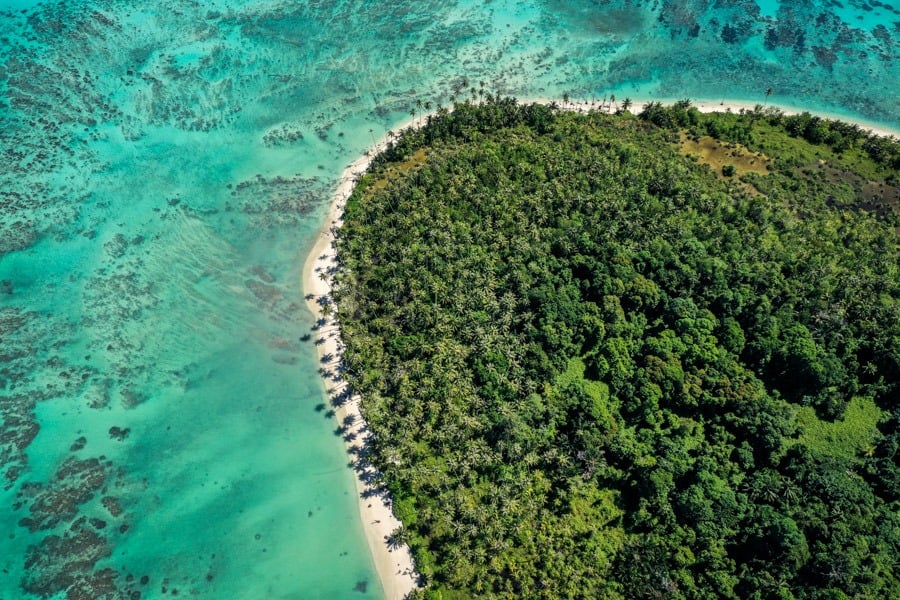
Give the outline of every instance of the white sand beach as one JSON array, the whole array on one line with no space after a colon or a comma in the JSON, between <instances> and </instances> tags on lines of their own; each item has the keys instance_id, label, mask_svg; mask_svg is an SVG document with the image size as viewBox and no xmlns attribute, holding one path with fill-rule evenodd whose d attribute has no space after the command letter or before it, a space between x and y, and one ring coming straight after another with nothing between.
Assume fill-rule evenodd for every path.
<instances>
[{"instance_id":1,"label":"white sand beach","mask_svg":"<svg viewBox=\"0 0 900 600\"><path fill-rule=\"evenodd\" d=\"M339 185L332 198L328 216L305 262L301 282L308 305L317 320L325 318L325 324L315 332L314 337L325 341L317 344L318 354L323 367L332 373L337 373L341 360L342 347L338 325L333 315L325 316L319 299L331 297L331 280L327 275L336 264L335 249L332 244L331 227L341 227L344 204L353 189L357 176L365 172L374 156L383 149L387 141L386 137L366 154L350 165L342 174ZM356 469L355 478L360 515L367 540L387 600L400 600L416 588L418 579L408 546L391 547L388 542L389 535L401 525L392 512L390 498L385 491L377 489L370 483L375 470L371 465ZM355 462L358 451L367 443L369 432L367 425L360 412L358 396L353 396L334 410L339 424L352 423L346 427L348 451ZM330 397L340 393L346 386L345 382L332 376L326 376L325 381Z\"/></svg>"},{"instance_id":2,"label":"white sand beach","mask_svg":"<svg viewBox=\"0 0 900 600\"><path fill-rule=\"evenodd\" d=\"M743 110L752 112L759 103L724 101L719 102L698 100L691 103L701 112L733 112L738 113ZM877 135L885 137L900 137L900 132L877 125L839 115L824 113L817 111L806 111L813 115L830 120L838 120L859 125L863 130L867 130ZM786 115L793 115L803 113L804 109L768 103L764 108L776 108ZM641 109L647 103L641 102Z\"/></svg>"},{"instance_id":3,"label":"white sand beach","mask_svg":"<svg viewBox=\"0 0 900 600\"><path fill-rule=\"evenodd\" d=\"M743 111L752 112L759 103L728 100L716 101L691 99L691 105L703 113L720 112L728 112L739 113ZM817 111L806 111L813 115L826 119L843 121L856 124L862 129L879 136L900 138L900 131L893 130L877 124L873 124L839 115L824 113ZM593 109L599 110L600 106L597 102L579 99L570 99L567 103L559 100L541 98L535 99L521 100L525 102L538 102L548 104L554 101L560 109L586 113ZM777 109L786 115L793 115L803 113L805 109L769 103L763 107ZM642 112L645 106L655 100L645 99L632 99L632 104L629 110L633 115ZM609 110L610 101L607 101L604 110ZM663 104L671 104L671 101L663 100ZM618 105L622 104L619 98Z\"/></svg>"}]
</instances>

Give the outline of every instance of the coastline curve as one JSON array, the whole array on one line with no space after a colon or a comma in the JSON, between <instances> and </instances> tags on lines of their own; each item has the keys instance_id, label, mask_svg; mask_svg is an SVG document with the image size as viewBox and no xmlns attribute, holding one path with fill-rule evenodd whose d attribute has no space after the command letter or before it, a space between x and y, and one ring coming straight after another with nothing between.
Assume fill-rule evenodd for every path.
<instances>
[{"instance_id":1,"label":"coastline curve","mask_svg":"<svg viewBox=\"0 0 900 600\"><path fill-rule=\"evenodd\" d=\"M376 485L377 471L364 457L371 433L360 411L359 396L345 393L347 385L340 375L343 348L335 316L325 309L331 297L331 274L336 265L336 255L331 230L341 226L344 206L354 187L357 177L366 171L374 158L386 147L389 140L385 137L343 171L337 188L332 196L326 219L304 263L301 284L306 301L316 323L316 346L326 388L330 398L336 398L335 417L344 433L344 437L353 466L358 508L366 539L386 600L401 600L418 587L418 577L410 550L406 544L396 544L389 541L392 533L403 524L393 515L391 498L388 491Z\"/></svg>"}]
</instances>

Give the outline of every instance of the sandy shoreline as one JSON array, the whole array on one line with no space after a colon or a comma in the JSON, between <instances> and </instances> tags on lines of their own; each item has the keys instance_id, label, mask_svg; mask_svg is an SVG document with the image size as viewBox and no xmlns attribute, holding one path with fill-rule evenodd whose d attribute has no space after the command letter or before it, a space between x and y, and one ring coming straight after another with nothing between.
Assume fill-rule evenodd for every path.
<instances>
[{"instance_id":1,"label":"sandy shoreline","mask_svg":"<svg viewBox=\"0 0 900 600\"><path fill-rule=\"evenodd\" d=\"M832 120L836 120L859 125L861 129L870 131L877 135L885 137L900 137L900 131L892 130L883 126L873 124L840 115L811 111L769 103L763 108L776 108L786 115L793 115L808 112L813 115ZM756 105L761 103L724 101L720 102L698 100L691 103L702 113L730 111L737 113L741 110L753 111ZM647 103L641 103L642 108Z\"/></svg>"},{"instance_id":2,"label":"sandy shoreline","mask_svg":"<svg viewBox=\"0 0 900 600\"><path fill-rule=\"evenodd\" d=\"M347 384L335 375L341 362L341 346L338 325L333 315L325 317L318 299L331 296L331 277L320 277L320 273L328 274L336 264L335 250L332 244L331 227L341 227L344 205L353 189L357 176L367 170L373 157L383 150L388 140L385 138L352 164L342 173L338 187L333 195L327 218L304 264L301 284L309 307L318 322L323 318L325 323L314 332L317 348L321 366L327 371L324 377L329 396L339 395ZM354 468L359 512L367 542L387 600L400 600L417 587L417 577L409 548L405 545L398 548L389 547L387 537L402 524L393 515L389 497L385 492L374 487L370 482L375 470L371 465ZM354 462L370 433L359 409L359 396L352 396L335 409L336 421L345 427L348 451Z\"/></svg>"},{"instance_id":3,"label":"sandy shoreline","mask_svg":"<svg viewBox=\"0 0 900 600\"><path fill-rule=\"evenodd\" d=\"M327 217L305 262L301 282L308 305L317 320L324 319L323 324L316 332L318 355L326 373L323 377L330 396L340 394L347 384L335 375L341 362L341 345L338 325L333 315L325 317L318 299L331 297L331 284L329 274L337 264L331 228L341 226L345 203L352 191L357 177L366 172L374 157L386 147L390 138L386 136L365 154L346 168L332 197ZM387 539L401 524L392 513L389 496L373 487L369 482L375 470L371 465L354 470L359 510L366 537L387 600L400 600L417 587L417 576L409 547L390 548ZM349 437L347 442L348 452L355 458L370 433L359 409L359 396L354 396L335 409L337 422L344 425ZM702 112L715 112L753 110L756 105L751 103L698 101L691 104ZM565 103L559 100L543 99L526 99L519 102L556 103L561 109L579 112L586 112L599 107L586 101L572 101ZM898 136L898 132L856 121L861 127L881 136ZM427 120L427 114L396 127L398 131L423 125ZM637 115L649 101L633 101L631 112ZM811 113L826 118L855 122L844 118L818 113ZM775 106L787 114L796 114L803 111Z\"/></svg>"},{"instance_id":4,"label":"sandy shoreline","mask_svg":"<svg viewBox=\"0 0 900 600\"><path fill-rule=\"evenodd\" d=\"M881 125L869 123L844 116L780 105L773 103L769 103L763 108L775 108L779 110L785 115L793 115L808 112L812 115L831 120L838 120L858 125L861 129L869 131L879 136L900 138L900 131L890 129ZM734 101L730 100L717 101L703 100L691 100L691 106L697 108L701 113L722 112L729 112L738 113L742 110L752 112L759 103ZM579 99L572 99L568 102L543 98L519 100L526 103L535 102L546 104L554 102L562 109L585 113L592 109L599 109L598 103ZM640 113L646 105L657 100L639 99L632 99L632 105L629 112L636 115ZM669 105L673 102L663 100L662 104ZM621 105L621 99L616 103ZM605 106L609 107L609 100Z\"/></svg>"}]
</instances>

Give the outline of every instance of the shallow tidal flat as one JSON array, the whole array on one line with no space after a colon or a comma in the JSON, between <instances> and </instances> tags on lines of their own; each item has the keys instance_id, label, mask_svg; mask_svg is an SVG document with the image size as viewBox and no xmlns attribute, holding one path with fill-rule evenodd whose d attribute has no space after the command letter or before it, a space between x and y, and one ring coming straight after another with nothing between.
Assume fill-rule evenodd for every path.
<instances>
[{"instance_id":1,"label":"shallow tidal flat","mask_svg":"<svg viewBox=\"0 0 900 600\"><path fill-rule=\"evenodd\" d=\"M1 521L7 534L0 542L0 598L198 595L213 598L381 596L364 540L342 440L318 407L327 401L313 347L302 339L313 327L297 278L342 168L389 129L425 109L417 101L445 104L485 88L521 96L680 98L761 100L767 87L776 91L769 101L837 113L897 128L900 122L896 33L900 15L886 3L827 9L815 2L806 12L786 2L749 2L714 11L712 2L682 3L496 2L295 3L252 0L205 3L0 0L0 415Z\"/></svg>"}]
</instances>

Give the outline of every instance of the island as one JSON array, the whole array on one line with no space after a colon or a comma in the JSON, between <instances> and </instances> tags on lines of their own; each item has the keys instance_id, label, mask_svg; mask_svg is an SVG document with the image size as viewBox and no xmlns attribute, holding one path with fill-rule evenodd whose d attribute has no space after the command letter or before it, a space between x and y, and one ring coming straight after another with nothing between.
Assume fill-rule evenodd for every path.
<instances>
[{"instance_id":1,"label":"island","mask_svg":"<svg viewBox=\"0 0 900 600\"><path fill-rule=\"evenodd\" d=\"M344 383L332 399L348 428L364 417L364 443L355 447L356 464L398 520L384 543L411 552L418 586L410 595L423 598L799 598L900 597L896 560L900 539L899 397L900 389L900 145L893 139L868 133L856 125L759 106L739 113L702 113L688 102L646 105L636 116L624 108L579 111L490 95L438 111L389 139L354 182L326 238L336 253L314 251L306 273L331 285L310 295L323 323L338 327L323 338L339 356L325 355Z\"/></svg>"}]
</instances>

